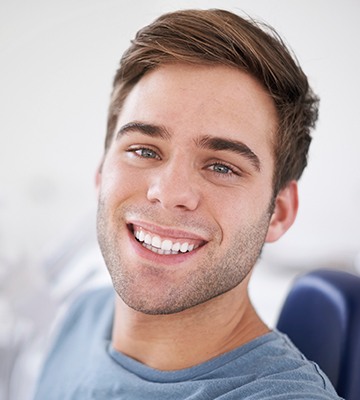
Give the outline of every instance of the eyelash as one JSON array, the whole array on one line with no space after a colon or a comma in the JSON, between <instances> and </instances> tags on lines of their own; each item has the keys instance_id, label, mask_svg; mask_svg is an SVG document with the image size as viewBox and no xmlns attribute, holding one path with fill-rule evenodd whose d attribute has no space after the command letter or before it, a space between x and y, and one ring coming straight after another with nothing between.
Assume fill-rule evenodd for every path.
<instances>
[{"instance_id":1,"label":"eyelash","mask_svg":"<svg viewBox=\"0 0 360 400\"><path fill-rule=\"evenodd\" d=\"M144 147L135 147L127 150L128 153L131 153L135 155L135 157L146 159L161 159L161 158L156 151L150 148ZM137 152L141 151L147 151L155 154L157 156L155 157L146 157L137 153Z\"/></svg>"},{"instance_id":2,"label":"eyelash","mask_svg":"<svg viewBox=\"0 0 360 400\"><path fill-rule=\"evenodd\" d=\"M213 162L205 167L209 170L211 166L212 167L211 171L218 176L224 179L229 179L234 176L242 176L242 172L230 165L224 162ZM142 159L150 159L161 160L161 158L156 151L148 147L138 146L140 147L135 147L125 150L129 153L133 153L135 157ZM156 157L147 157L137 153L142 151L152 152ZM215 170L215 167L224 167L229 171L225 173L221 172Z\"/></svg>"},{"instance_id":3,"label":"eyelash","mask_svg":"<svg viewBox=\"0 0 360 400\"><path fill-rule=\"evenodd\" d=\"M212 171L217 175L222 177L223 178L229 178L233 175L237 176L241 176L241 175L240 171L239 171L232 166L228 165L227 163L221 162L214 162L208 167L213 167ZM216 167L224 167L229 171L225 173L221 172L215 170Z\"/></svg>"}]
</instances>

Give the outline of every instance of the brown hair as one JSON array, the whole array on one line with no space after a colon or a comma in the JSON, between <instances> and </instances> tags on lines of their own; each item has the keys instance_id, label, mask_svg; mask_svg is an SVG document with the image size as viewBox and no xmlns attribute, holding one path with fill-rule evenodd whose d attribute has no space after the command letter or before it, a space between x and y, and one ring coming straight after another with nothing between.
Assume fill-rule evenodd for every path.
<instances>
[{"instance_id":1,"label":"brown hair","mask_svg":"<svg viewBox=\"0 0 360 400\"><path fill-rule=\"evenodd\" d=\"M221 64L240 69L252 75L263 85L273 98L278 114L279 122L278 131L274 139L275 168L274 173L274 195L292 179L298 180L307 164L307 155L311 140L310 131L315 125L318 113L318 98L314 95L300 66L276 32L268 26L247 20L228 11L215 9L213 10L186 10L164 14L152 23L139 31L120 61L120 66L115 76L108 117L107 133L105 143L105 152L111 143L118 117L125 99L133 87L148 71L166 63L183 62L195 64Z\"/></svg>"}]
</instances>

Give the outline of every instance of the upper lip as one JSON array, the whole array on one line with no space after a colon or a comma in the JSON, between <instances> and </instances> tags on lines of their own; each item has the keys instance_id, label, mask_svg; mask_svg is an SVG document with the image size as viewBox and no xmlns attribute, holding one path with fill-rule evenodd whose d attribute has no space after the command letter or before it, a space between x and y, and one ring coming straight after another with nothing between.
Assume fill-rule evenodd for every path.
<instances>
[{"instance_id":1,"label":"upper lip","mask_svg":"<svg viewBox=\"0 0 360 400\"><path fill-rule=\"evenodd\" d=\"M196 233L183 230L171 227L165 227L153 224L148 222L136 220L130 220L126 222L133 230L133 226L141 227L143 229L161 237L177 239L184 239L195 240L205 242L209 241L206 238Z\"/></svg>"}]
</instances>

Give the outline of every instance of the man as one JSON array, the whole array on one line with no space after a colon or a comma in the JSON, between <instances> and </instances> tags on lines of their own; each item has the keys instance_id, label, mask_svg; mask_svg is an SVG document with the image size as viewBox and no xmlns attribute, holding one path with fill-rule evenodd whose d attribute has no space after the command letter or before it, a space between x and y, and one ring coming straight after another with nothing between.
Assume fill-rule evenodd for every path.
<instances>
[{"instance_id":1,"label":"man","mask_svg":"<svg viewBox=\"0 0 360 400\"><path fill-rule=\"evenodd\" d=\"M247 290L251 272L265 242L273 242L282 236L294 222L298 205L297 182L306 164L311 129L316 121L318 100L309 87L306 77L275 33L263 31L255 24L228 12L219 10L199 11L190 10L166 14L140 31L123 57L115 79L109 114L104 156L97 178L99 196L98 219L98 240L116 292L99 290L81 297L75 304L65 322L45 366L35 399L338 399L330 383L318 367L304 358L282 334L268 329L250 304Z\"/></svg>"}]
</instances>

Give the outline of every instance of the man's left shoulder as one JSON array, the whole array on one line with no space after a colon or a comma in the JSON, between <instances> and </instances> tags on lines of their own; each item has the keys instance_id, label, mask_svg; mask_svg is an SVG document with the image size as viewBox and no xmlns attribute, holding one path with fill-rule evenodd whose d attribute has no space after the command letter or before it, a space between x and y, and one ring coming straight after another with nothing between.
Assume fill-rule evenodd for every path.
<instances>
[{"instance_id":1,"label":"man's left shoulder","mask_svg":"<svg viewBox=\"0 0 360 400\"><path fill-rule=\"evenodd\" d=\"M255 400L266 399L309 399L319 400L328 399L340 399L328 378L317 364L307 359L293 344L287 336L275 330L272 332L259 338L248 344L249 351L245 353L243 357L239 358L237 362L242 362L246 359L248 373L252 373L256 378L253 382L253 393L250 398Z\"/></svg>"}]
</instances>

